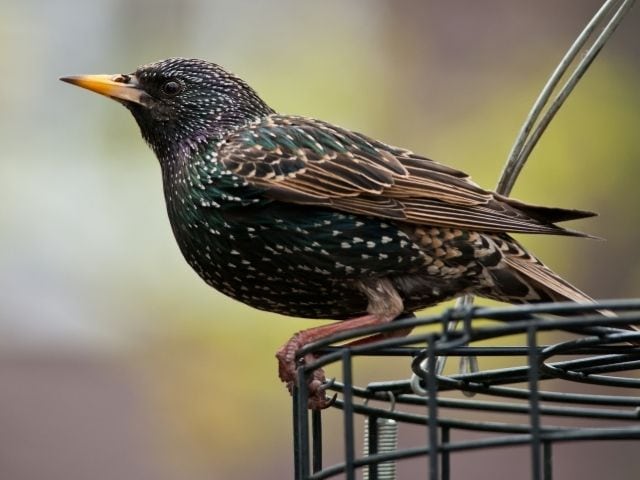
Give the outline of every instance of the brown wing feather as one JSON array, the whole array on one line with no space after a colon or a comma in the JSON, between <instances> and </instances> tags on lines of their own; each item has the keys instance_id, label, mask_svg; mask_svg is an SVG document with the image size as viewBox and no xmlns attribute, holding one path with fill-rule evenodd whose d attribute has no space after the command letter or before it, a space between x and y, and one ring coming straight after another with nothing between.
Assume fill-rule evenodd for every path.
<instances>
[{"instance_id":1,"label":"brown wing feather","mask_svg":"<svg viewBox=\"0 0 640 480\"><path fill-rule=\"evenodd\" d=\"M555 221L590 216L591 212L532 206L484 190L477 185L463 172L414 154L410 151L387 145L360 134L348 131L320 121L299 117L273 115L228 137L218 150L218 158L230 171L246 179L250 184L264 189L267 196L279 201L331 207L346 212L399 220L411 223L495 232L543 233L584 236L583 234L554 225Z\"/></svg>"}]
</instances>

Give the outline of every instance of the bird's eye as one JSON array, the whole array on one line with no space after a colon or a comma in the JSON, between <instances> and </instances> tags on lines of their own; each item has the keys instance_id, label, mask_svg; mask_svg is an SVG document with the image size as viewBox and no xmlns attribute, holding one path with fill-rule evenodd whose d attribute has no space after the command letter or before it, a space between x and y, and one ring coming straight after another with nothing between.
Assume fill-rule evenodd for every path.
<instances>
[{"instance_id":1,"label":"bird's eye","mask_svg":"<svg viewBox=\"0 0 640 480\"><path fill-rule=\"evenodd\" d=\"M169 96L173 96L180 92L181 88L181 84L175 81L167 81L162 87L162 92L167 95Z\"/></svg>"}]
</instances>

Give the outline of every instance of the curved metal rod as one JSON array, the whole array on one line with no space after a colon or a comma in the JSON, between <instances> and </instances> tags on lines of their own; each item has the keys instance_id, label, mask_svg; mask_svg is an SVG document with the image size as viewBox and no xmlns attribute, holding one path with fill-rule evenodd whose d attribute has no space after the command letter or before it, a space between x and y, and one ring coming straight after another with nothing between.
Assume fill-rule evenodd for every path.
<instances>
[{"instance_id":1,"label":"curved metal rod","mask_svg":"<svg viewBox=\"0 0 640 480\"><path fill-rule=\"evenodd\" d=\"M554 117L596 57L633 5L635 0L607 0L589 22L570 47L546 83L531 109L514 142L496 187L496 192L508 196L533 149ZM542 113L559 83L599 25L604 21L617 4L618 8L587 51L542 117ZM460 372L477 372L477 359L473 357L465 357L460 364ZM455 308L469 307L474 301L474 295L467 294L457 299ZM446 357L437 360L436 374L441 375L446 364ZM458 322L451 322L447 331L454 331L457 327Z\"/></svg>"},{"instance_id":2,"label":"curved metal rod","mask_svg":"<svg viewBox=\"0 0 640 480\"><path fill-rule=\"evenodd\" d=\"M519 174L533 149L551 121L596 57L633 5L635 0L607 0L571 46L547 82L532 108L513 145L497 186L496 191L504 195L509 195ZM536 128L531 132L553 92L566 72L597 27L607 16L616 4L620 4L609 21L595 40L540 120Z\"/></svg>"}]
</instances>

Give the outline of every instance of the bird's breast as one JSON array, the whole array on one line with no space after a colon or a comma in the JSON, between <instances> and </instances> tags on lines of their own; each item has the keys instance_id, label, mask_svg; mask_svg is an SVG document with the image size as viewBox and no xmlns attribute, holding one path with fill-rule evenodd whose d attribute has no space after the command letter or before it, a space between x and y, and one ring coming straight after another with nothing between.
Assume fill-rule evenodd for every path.
<instances>
[{"instance_id":1,"label":"bird's breast","mask_svg":"<svg viewBox=\"0 0 640 480\"><path fill-rule=\"evenodd\" d=\"M295 316L326 318L341 318L366 312L367 302L363 294L354 287L356 280L369 276L387 276L418 269L423 263L422 252L409 238L407 234L390 223L319 208L265 201L248 204L225 202L219 199L215 203L191 202L168 202L169 215L176 239L186 260L206 282L224 294L257 308Z\"/></svg>"}]
</instances>

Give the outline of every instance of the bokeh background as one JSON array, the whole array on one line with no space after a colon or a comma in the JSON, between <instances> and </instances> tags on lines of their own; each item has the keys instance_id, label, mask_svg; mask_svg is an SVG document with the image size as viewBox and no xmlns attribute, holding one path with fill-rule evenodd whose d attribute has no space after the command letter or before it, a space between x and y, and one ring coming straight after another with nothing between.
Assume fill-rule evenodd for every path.
<instances>
[{"instance_id":1,"label":"bokeh background","mask_svg":"<svg viewBox=\"0 0 640 480\"><path fill-rule=\"evenodd\" d=\"M211 290L186 266L175 244L165 215L158 163L141 140L131 116L116 103L57 81L58 76L83 73L127 73L138 65L170 56L200 57L220 63L247 80L278 111L317 117L355 129L468 171L482 186L493 187L521 122L551 70L601 2L597 1L456 0L451 2L418 0L238 1L186 0L0 0L0 198L0 478L9 480L152 479L279 479L292 477L290 399L276 377L275 349L296 331L318 323L254 311ZM517 184L513 195L530 202L596 210L601 217L575 223L575 227L605 238L606 242L559 238L525 238L526 244L565 277L597 298L636 297L640 291L640 193L637 182L640 177L640 9L633 10L546 133ZM558 478L637 478L638 460L618 445L605 462L578 449L555 459ZM507 458L489 471L523 479L522 466ZM404 379L409 368L394 373Z\"/></svg>"}]
</instances>

